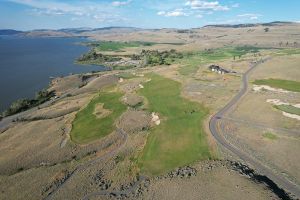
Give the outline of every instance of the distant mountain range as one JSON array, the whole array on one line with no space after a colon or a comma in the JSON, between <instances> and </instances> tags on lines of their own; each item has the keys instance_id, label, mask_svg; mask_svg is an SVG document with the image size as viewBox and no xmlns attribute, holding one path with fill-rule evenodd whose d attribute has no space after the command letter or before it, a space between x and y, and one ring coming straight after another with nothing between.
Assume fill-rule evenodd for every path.
<instances>
[{"instance_id":1,"label":"distant mountain range","mask_svg":"<svg viewBox=\"0 0 300 200\"><path fill-rule=\"evenodd\" d=\"M282 25L293 24L294 22L275 21L274 22L264 23L256 23L240 24L223 24L209 25L203 26L205 27L209 27L226 28L243 28L248 27L265 26L278 26Z\"/></svg>"},{"instance_id":2,"label":"distant mountain range","mask_svg":"<svg viewBox=\"0 0 300 200\"><path fill-rule=\"evenodd\" d=\"M0 35L14 35L19 34L24 32L20 31L19 31L11 29L0 29Z\"/></svg>"},{"instance_id":3,"label":"distant mountain range","mask_svg":"<svg viewBox=\"0 0 300 200\"><path fill-rule=\"evenodd\" d=\"M18 35L28 37L86 37L90 36L94 34L102 34L117 33L121 32L123 33L127 33L146 30L146 29L139 28L131 27L110 27L96 28L83 27L79 28L67 28L54 30L52 29L39 29L28 31L21 31L10 29L0 29L0 35ZM276 22L264 23L259 23L253 24L255 23L243 24L235 24L233 25L227 24L207 25L203 27L205 28L240 28L260 26L278 26L283 25L292 24L295 22L274 21ZM147 29L147 30L154 31L158 31L163 29ZM178 29L173 29L176 30L180 30Z\"/></svg>"}]
</instances>

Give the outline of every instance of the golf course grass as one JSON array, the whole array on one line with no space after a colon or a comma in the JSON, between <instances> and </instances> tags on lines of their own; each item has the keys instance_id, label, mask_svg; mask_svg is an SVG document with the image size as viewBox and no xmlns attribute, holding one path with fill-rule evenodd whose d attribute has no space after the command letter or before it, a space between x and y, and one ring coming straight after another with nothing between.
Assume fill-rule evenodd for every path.
<instances>
[{"instance_id":1,"label":"golf course grass","mask_svg":"<svg viewBox=\"0 0 300 200\"><path fill-rule=\"evenodd\" d=\"M274 107L279 110L283 111L287 113L299 115L300 117L300 108L295 107L291 105L275 105Z\"/></svg>"},{"instance_id":2,"label":"golf course grass","mask_svg":"<svg viewBox=\"0 0 300 200\"><path fill-rule=\"evenodd\" d=\"M208 110L200 104L188 100L180 96L181 84L177 82L155 74L149 74L148 76L152 80L144 84L144 89L139 90L139 94L144 96L147 99L149 111L158 113L161 120L161 124L151 129L147 141L146 145L141 155L138 160L139 165L143 173L151 175L157 175L168 171L180 166L191 163L197 160L206 159L211 157L209 146L203 128L203 119L208 115Z\"/></svg>"},{"instance_id":3,"label":"golf course grass","mask_svg":"<svg viewBox=\"0 0 300 200\"><path fill-rule=\"evenodd\" d=\"M73 142L81 144L90 142L108 135L115 129L115 124L114 126L115 120L128 108L120 102L120 99L123 94L119 92L101 92L100 94L93 98L89 104L82 110L78 112L72 126L71 138ZM109 114L102 118L97 118L95 114L94 115L95 108L97 104L103 104L103 108L109 112Z\"/></svg>"},{"instance_id":4,"label":"golf course grass","mask_svg":"<svg viewBox=\"0 0 300 200\"><path fill-rule=\"evenodd\" d=\"M179 62L179 63L182 67L178 70L180 74L185 76L188 75L196 73L199 68L200 65L208 64L214 62L227 59L241 59L241 57L249 53L258 53L262 48L255 47L249 46L243 46L239 47L227 47L215 49L208 51L202 51L194 53L189 53L185 55L183 59L177 61Z\"/></svg>"},{"instance_id":5,"label":"golf course grass","mask_svg":"<svg viewBox=\"0 0 300 200\"><path fill-rule=\"evenodd\" d=\"M252 83L258 85L267 85L271 87L278 88L290 91L296 92L300 92L300 82L296 81L287 80L277 79L264 79L262 80L256 80Z\"/></svg>"}]
</instances>

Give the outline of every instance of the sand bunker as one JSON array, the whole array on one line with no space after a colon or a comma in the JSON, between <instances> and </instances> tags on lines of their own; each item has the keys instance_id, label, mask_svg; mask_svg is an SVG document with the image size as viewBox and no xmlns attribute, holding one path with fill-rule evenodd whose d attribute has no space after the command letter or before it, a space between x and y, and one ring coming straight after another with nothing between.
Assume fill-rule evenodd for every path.
<instances>
[{"instance_id":1,"label":"sand bunker","mask_svg":"<svg viewBox=\"0 0 300 200\"><path fill-rule=\"evenodd\" d=\"M265 101L274 105L280 106L281 105L292 105L289 103L283 102L278 99L268 99ZM287 117L295 119L300 120L300 116L298 115L289 113L282 111L282 114ZM292 107L300 108L300 104L295 104L291 106L294 106Z\"/></svg>"},{"instance_id":2,"label":"sand bunker","mask_svg":"<svg viewBox=\"0 0 300 200\"><path fill-rule=\"evenodd\" d=\"M141 84L139 84L139 87L142 89L145 87Z\"/></svg>"},{"instance_id":3,"label":"sand bunker","mask_svg":"<svg viewBox=\"0 0 300 200\"><path fill-rule=\"evenodd\" d=\"M300 120L300 116L295 114L285 113L287 112L282 111L282 114L287 117L295 119Z\"/></svg>"},{"instance_id":4,"label":"sand bunker","mask_svg":"<svg viewBox=\"0 0 300 200\"><path fill-rule=\"evenodd\" d=\"M151 121L155 123L156 125L160 125L160 121L159 116L155 113L153 111L151 115L152 117Z\"/></svg>"},{"instance_id":5,"label":"sand bunker","mask_svg":"<svg viewBox=\"0 0 300 200\"><path fill-rule=\"evenodd\" d=\"M291 105L288 103L280 101L282 100L276 99L267 99L266 102L276 105Z\"/></svg>"},{"instance_id":6,"label":"sand bunker","mask_svg":"<svg viewBox=\"0 0 300 200\"><path fill-rule=\"evenodd\" d=\"M276 92L285 93L289 93L289 91L281 89L274 88L266 85L253 85L253 90L256 92L258 92L262 90L266 90Z\"/></svg>"},{"instance_id":7,"label":"sand bunker","mask_svg":"<svg viewBox=\"0 0 300 200\"><path fill-rule=\"evenodd\" d=\"M300 108L300 104L294 104L293 106L297 108Z\"/></svg>"},{"instance_id":8,"label":"sand bunker","mask_svg":"<svg viewBox=\"0 0 300 200\"><path fill-rule=\"evenodd\" d=\"M267 99L266 102L271 103L274 105L279 105L277 106L282 105L290 105L297 108L300 108L300 104L292 104L285 102L280 101L282 100L276 99Z\"/></svg>"},{"instance_id":9,"label":"sand bunker","mask_svg":"<svg viewBox=\"0 0 300 200\"><path fill-rule=\"evenodd\" d=\"M103 118L107 116L113 112L111 111L103 108L104 104L100 103L96 105L95 108L94 112L92 113L98 118Z\"/></svg>"}]
</instances>

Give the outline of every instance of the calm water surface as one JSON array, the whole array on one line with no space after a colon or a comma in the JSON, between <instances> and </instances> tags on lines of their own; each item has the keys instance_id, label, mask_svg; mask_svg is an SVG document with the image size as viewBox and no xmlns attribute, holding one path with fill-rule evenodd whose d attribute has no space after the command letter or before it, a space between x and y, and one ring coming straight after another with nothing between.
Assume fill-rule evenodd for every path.
<instances>
[{"instance_id":1,"label":"calm water surface","mask_svg":"<svg viewBox=\"0 0 300 200\"><path fill-rule=\"evenodd\" d=\"M0 112L4 110L14 101L21 98L33 98L36 92L48 86L51 77L65 76L65 75L103 70L106 68L99 66L83 66L74 64L74 60L83 53L89 50L87 46L78 45L79 42L85 41L85 39L73 38L27 38L9 37L1 36L0 39Z\"/></svg>"}]
</instances>

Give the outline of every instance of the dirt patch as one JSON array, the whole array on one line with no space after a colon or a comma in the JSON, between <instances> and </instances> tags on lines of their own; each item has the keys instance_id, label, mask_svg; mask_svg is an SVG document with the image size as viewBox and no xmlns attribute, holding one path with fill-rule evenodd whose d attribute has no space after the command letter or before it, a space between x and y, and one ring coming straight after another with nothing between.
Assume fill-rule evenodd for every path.
<instances>
[{"instance_id":1,"label":"dirt patch","mask_svg":"<svg viewBox=\"0 0 300 200\"><path fill-rule=\"evenodd\" d=\"M100 103L96 105L95 108L94 112L93 113L96 117L97 118L99 119L104 118L112 113L112 111L107 109L103 108L104 104L102 103Z\"/></svg>"},{"instance_id":2,"label":"dirt patch","mask_svg":"<svg viewBox=\"0 0 300 200\"><path fill-rule=\"evenodd\" d=\"M132 93L140 89L141 89L141 82L145 79L141 78L134 78L136 79L132 79L128 80L121 85L120 88L121 90L127 93Z\"/></svg>"},{"instance_id":3,"label":"dirt patch","mask_svg":"<svg viewBox=\"0 0 300 200\"><path fill-rule=\"evenodd\" d=\"M119 122L119 127L123 129L125 131L129 133L132 133L144 130L147 130L150 126L151 117L150 116L147 112L143 111L132 110L128 110L127 112L123 114Z\"/></svg>"},{"instance_id":4,"label":"dirt patch","mask_svg":"<svg viewBox=\"0 0 300 200\"><path fill-rule=\"evenodd\" d=\"M143 98L133 93L128 93L130 94L127 94L122 98L123 102L129 106L134 107L135 107L142 104L143 102Z\"/></svg>"}]
</instances>

